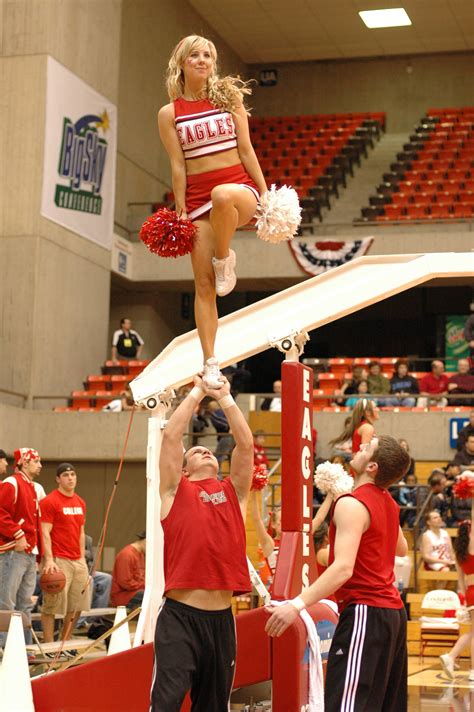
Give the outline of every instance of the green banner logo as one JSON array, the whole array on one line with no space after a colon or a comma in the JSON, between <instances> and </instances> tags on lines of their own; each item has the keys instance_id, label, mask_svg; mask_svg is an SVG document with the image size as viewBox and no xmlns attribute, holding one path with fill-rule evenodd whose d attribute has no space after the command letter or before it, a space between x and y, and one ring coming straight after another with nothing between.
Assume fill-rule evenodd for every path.
<instances>
[{"instance_id":1,"label":"green banner logo","mask_svg":"<svg viewBox=\"0 0 474 712\"><path fill-rule=\"evenodd\" d=\"M457 361L462 358L469 358L469 347L464 337L464 326L467 320L467 315L451 315L446 318L445 335L445 367L447 371L457 371Z\"/></svg>"}]
</instances>

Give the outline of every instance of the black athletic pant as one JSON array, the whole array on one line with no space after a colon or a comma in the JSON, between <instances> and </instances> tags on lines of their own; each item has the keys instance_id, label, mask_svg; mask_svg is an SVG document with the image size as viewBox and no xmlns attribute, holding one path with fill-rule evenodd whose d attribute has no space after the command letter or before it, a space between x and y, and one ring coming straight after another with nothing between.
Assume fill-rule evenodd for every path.
<instances>
[{"instance_id":1,"label":"black athletic pant","mask_svg":"<svg viewBox=\"0 0 474 712\"><path fill-rule=\"evenodd\" d=\"M379 608L362 604L353 604L343 610L329 652L325 685L325 712L407 712L407 678L406 617L405 609Z\"/></svg>"},{"instance_id":2,"label":"black athletic pant","mask_svg":"<svg viewBox=\"0 0 474 712\"><path fill-rule=\"evenodd\" d=\"M234 677L236 648L235 626L231 608L221 611L208 611L195 608L167 598L157 620L155 635L155 664L152 683L150 712L179 712L186 693L191 690L192 712L227 712Z\"/></svg>"}]
</instances>

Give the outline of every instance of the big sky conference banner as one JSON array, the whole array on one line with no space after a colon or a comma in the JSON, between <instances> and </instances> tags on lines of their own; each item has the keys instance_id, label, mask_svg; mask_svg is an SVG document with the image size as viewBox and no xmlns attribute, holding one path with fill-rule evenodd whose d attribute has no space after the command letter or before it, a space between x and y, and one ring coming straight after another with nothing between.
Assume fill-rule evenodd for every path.
<instances>
[{"instance_id":1,"label":"big sky conference banner","mask_svg":"<svg viewBox=\"0 0 474 712\"><path fill-rule=\"evenodd\" d=\"M112 247L114 211L116 148L117 136L117 113L116 106L55 60L48 56L45 143L41 215L108 249Z\"/></svg>"}]
</instances>

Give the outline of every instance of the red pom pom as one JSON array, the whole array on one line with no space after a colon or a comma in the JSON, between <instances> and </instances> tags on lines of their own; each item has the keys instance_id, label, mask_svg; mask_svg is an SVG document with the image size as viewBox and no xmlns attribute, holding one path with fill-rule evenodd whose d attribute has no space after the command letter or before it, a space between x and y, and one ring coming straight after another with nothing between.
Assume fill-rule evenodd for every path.
<instances>
[{"instance_id":1,"label":"red pom pom","mask_svg":"<svg viewBox=\"0 0 474 712\"><path fill-rule=\"evenodd\" d=\"M263 489L268 485L269 477L268 471L265 465L255 465L253 471L253 476L251 488L252 491L259 491Z\"/></svg>"},{"instance_id":2,"label":"red pom pom","mask_svg":"<svg viewBox=\"0 0 474 712\"><path fill-rule=\"evenodd\" d=\"M474 495L474 477L470 476L462 475L457 478L456 482L453 487L453 492L454 496L460 499L471 499Z\"/></svg>"},{"instance_id":3,"label":"red pom pom","mask_svg":"<svg viewBox=\"0 0 474 712\"><path fill-rule=\"evenodd\" d=\"M152 215L148 217L141 227L139 234L140 239L150 251L162 257L172 257L174 258L188 254L192 251L197 230L196 226L188 219L181 219L176 212L165 208L161 208Z\"/></svg>"}]
</instances>

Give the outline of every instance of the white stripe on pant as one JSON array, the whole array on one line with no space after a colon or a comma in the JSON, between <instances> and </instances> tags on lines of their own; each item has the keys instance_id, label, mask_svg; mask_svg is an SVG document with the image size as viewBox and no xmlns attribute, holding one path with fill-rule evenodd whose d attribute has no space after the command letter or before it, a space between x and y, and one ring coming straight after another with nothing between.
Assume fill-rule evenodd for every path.
<instances>
[{"instance_id":1,"label":"white stripe on pant","mask_svg":"<svg viewBox=\"0 0 474 712\"><path fill-rule=\"evenodd\" d=\"M342 695L341 712L354 712L354 708L358 685L362 655L366 632L367 612L367 605L363 604L356 604L355 610L354 628L352 634L349 651L343 696Z\"/></svg>"}]
</instances>

